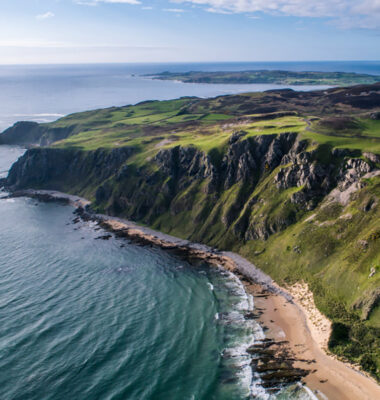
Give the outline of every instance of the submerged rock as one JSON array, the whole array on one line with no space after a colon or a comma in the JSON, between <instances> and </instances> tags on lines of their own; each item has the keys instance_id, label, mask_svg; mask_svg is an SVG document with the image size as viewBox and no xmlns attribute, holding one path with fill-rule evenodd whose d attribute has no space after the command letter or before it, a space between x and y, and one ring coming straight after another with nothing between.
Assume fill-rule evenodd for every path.
<instances>
[{"instance_id":1,"label":"submerged rock","mask_svg":"<svg viewBox=\"0 0 380 400\"><path fill-rule=\"evenodd\" d=\"M112 238L112 235L108 234L104 235L94 238L96 239L94 240L108 240Z\"/></svg>"}]
</instances>

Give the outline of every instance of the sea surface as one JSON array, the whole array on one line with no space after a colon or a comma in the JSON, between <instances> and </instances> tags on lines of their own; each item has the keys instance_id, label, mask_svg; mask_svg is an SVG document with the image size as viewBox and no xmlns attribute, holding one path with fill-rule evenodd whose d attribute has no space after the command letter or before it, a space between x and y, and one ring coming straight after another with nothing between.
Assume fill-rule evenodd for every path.
<instances>
[{"instance_id":1,"label":"sea surface","mask_svg":"<svg viewBox=\"0 0 380 400\"><path fill-rule=\"evenodd\" d=\"M250 368L251 359L246 351L247 347L264 336L262 329L254 320L244 320L244 314L254 309L253 299L246 294L240 281L233 275L205 265L192 265L161 250L138 246L113 237L107 241L98 239L104 232L92 222L74 223L73 209L69 206L40 202L26 198L6 198L6 192L0 190L0 399L9 400L173 400L306 399L314 398L304 387L288 387L272 398L261 388L259 379ZM45 66L0 66L0 131L18 120L50 121L66 113L107 106L127 104L149 99L167 99L186 95L211 96L242 91L267 89L269 85L201 85L149 80L135 75L165 71L254 69L345 70L373 73L380 73L380 63L316 64L244 64ZM0 178L4 177L12 164L25 150L17 147L0 146Z\"/></svg>"},{"instance_id":2,"label":"sea surface","mask_svg":"<svg viewBox=\"0 0 380 400\"><path fill-rule=\"evenodd\" d=\"M157 73L165 71L180 72L195 70L208 71L269 69L274 70L316 71L334 71L353 72L380 75L380 62L291 62L267 63L263 62L249 63L203 63L181 64L125 64L18 66L0 66L0 132L20 120L27 120L39 122L49 122L69 113L113 106L121 106L151 99L163 100L187 96L209 97L227 94L283 88L288 86L257 84L244 85L226 84L194 84L146 79L143 75ZM326 86L296 86L296 90L309 90L327 87Z\"/></svg>"},{"instance_id":3,"label":"sea surface","mask_svg":"<svg viewBox=\"0 0 380 400\"><path fill-rule=\"evenodd\" d=\"M7 193L2 190L0 197L0 400L96 400L103 399L154 400L199 400L270 399L312 399L304 388L292 386L283 389L278 395L270 397L260 385L260 380L250 368L251 357L246 351L248 346L265 337L261 328L255 320L245 320L244 315L254 309L253 298L245 292L243 285L232 273L203 264L193 265L159 249L139 246L114 237L108 240L98 239L106 233L93 222L74 222L73 207L50 203L43 203L27 198L7 198ZM0 146L0 176L5 176L8 168L25 150L16 147Z\"/></svg>"}]
</instances>

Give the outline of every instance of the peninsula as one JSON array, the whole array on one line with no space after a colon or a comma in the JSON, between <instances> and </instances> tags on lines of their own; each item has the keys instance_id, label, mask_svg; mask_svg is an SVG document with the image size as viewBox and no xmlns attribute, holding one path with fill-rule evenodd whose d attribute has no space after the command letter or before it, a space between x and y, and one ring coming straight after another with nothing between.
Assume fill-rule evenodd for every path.
<instances>
[{"instance_id":1,"label":"peninsula","mask_svg":"<svg viewBox=\"0 0 380 400\"><path fill-rule=\"evenodd\" d=\"M346 86L358 84L372 84L380 81L380 76L376 76L365 74L342 72L319 72L307 71L303 72L274 70L253 70L249 71L226 71L212 72L192 71L183 73L169 72L164 72L156 74L144 75L159 80L173 80L188 83L228 84L268 84L289 85L293 86L300 85L316 85L339 86Z\"/></svg>"},{"instance_id":2,"label":"peninsula","mask_svg":"<svg viewBox=\"0 0 380 400\"><path fill-rule=\"evenodd\" d=\"M147 101L133 106L115 107L70 115L50 124L19 122L0 135L0 144L18 144L32 147L15 163L6 179L1 182L13 191L32 189L61 191L90 199L93 211L134 221L171 235L242 255L268 274L280 285L299 289L295 296L309 296L309 288L316 306L322 314L315 313L311 316L325 335L323 315L333 322L325 344L330 352L361 367L375 378L380 380L380 227L380 83L310 92L279 90L203 99L189 97L168 101Z\"/></svg>"}]
</instances>

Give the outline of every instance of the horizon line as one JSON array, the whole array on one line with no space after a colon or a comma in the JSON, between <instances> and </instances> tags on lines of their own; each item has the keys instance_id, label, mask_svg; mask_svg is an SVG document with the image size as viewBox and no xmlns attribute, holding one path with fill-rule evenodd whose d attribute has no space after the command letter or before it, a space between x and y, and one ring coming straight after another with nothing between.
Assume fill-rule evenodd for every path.
<instances>
[{"instance_id":1,"label":"horizon line","mask_svg":"<svg viewBox=\"0 0 380 400\"><path fill-rule=\"evenodd\" d=\"M80 62L40 63L0 63L0 67L3 66L47 66L70 65L138 65L161 64L165 65L174 64L243 64L266 63L317 63L315 62L323 63L342 62L340 63L357 62L380 62L380 59L375 60L367 59L339 60L328 59L330 60L278 60L272 61L268 60L244 61L140 61L128 61L102 62L98 61Z\"/></svg>"}]
</instances>

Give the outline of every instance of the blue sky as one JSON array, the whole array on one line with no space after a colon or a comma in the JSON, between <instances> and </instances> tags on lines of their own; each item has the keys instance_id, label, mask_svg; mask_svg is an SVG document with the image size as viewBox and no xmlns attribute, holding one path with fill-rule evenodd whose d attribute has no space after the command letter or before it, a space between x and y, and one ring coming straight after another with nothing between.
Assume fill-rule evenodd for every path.
<instances>
[{"instance_id":1,"label":"blue sky","mask_svg":"<svg viewBox=\"0 0 380 400\"><path fill-rule=\"evenodd\" d=\"M380 60L380 0L171 0L0 0L0 64L39 63L142 62L236 61L373 60Z\"/></svg>"}]
</instances>

